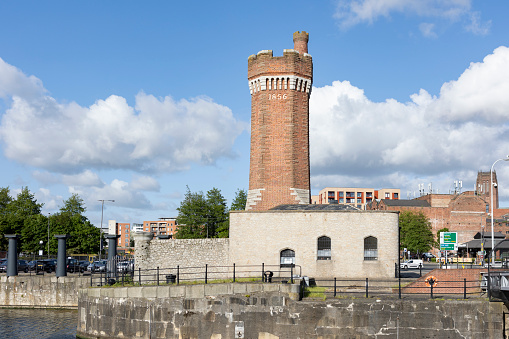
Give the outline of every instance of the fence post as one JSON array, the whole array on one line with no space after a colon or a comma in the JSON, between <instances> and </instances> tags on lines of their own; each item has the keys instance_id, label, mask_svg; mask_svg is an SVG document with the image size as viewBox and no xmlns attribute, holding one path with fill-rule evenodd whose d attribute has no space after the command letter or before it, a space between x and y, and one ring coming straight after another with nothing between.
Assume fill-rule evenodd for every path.
<instances>
[{"instance_id":1,"label":"fence post","mask_svg":"<svg viewBox=\"0 0 509 339\"><path fill-rule=\"evenodd\" d=\"M264 263L262 263L262 282L265 282L264 277Z\"/></svg>"},{"instance_id":2,"label":"fence post","mask_svg":"<svg viewBox=\"0 0 509 339\"><path fill-rule=\"evenodd\" d=\"M466 284L466 278L464 278L464 299L467 299L466 294L467 293L466 290L467 289Z\"/></svg>"},{"instance_id":3,"label":"fence post","mask_svg":"<svg viewBox=\"0 0 509 339\"><path fill-rule=\"evenodd\" d=\"M206 264L205 267L205 284L207 284L207 278L208 264Z\"/></svg>"},{"instance_id":4,"label":"fence post","mask_svg":"<svg viewBox=\"0 0 509 339\"><path fill-rule=\"evenodd\" d=\"M236 278L235 275L235 263L233 263L233 281L234 283L236 279L234 278Z\"/></svg>"},{"instance_id":5,"label":"fence post","mask_svg":"<svg viewBox=\"0 0 509 339\"><path fill-rule=\"evenodd\" d=\"M93 285L93 275L91 271L90 278L90 287L94 286Z\"/></svg>"},{"instance_id":6,"label":"fence post","mask_svg":"<svg viewBox=\"0 0 509 339\"><path fill-rule=\"evenodd\" d=\"M179 276L179 265L177 265L177 285L179 285L179 279L180 281Z\"/></svg>"},{"instance_id":7,"label":"fence post","mask_svg":"<svg viewBox=\"0 0 509 339\"><path fill-rule=\"evenodd\" d=\"M432 300L433 298L433 288L434 282L432 283L430 283L431 297Z\"/></svg>"},{"instance_id":8,"label":"fence post","mask_svg":"<svg viewBox=\"0 0 509 339\"><path fill-rule=\"evenodd\" d=\"M365 297L368 298L368 278L366 278L365 287L366 292Z\"/></svg>"},{"instance_id":9,"label":"fence post","mask_svg":"<svg viewBox=\"0 0 509 339\"><path fill-rule=\"evenodd\" d=\"M289 268L291 268L291 272L290 283L293 284L293 265Z\"/></svg>"},{"instance_id":10,"label":"fence post","mask_svg":"<svg viewBox=\"0 0 509 339\"><path fill-rule=\"evenodd\" d=\"M334 277L334 294L333 294L335 298L336 296L336 277Z\"/></svg>"},{"instance_id":11,"label":"fence post","mask_svg":"<svg viewBox=\"0 0 509 339\"><path fill-rule=\"evenodd\" d=\"M159 286L159 266L157 266L157 286Z\"/></svg>"},{"instance_id":12,"label":"fence post","mask_svg":"<svg viewBox=\"0 0 509 339\"><path fill-rule=\"evenodd\" d=\"M141 270L140 266L138 271L139 277L139 286L141 286Z\"/></svg>"}]
</instances>

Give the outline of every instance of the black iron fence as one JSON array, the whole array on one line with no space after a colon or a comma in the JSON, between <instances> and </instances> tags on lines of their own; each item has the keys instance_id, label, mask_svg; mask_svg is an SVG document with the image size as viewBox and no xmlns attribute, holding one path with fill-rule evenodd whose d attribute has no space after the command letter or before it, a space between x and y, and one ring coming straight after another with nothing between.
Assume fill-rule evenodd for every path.
<instances>
[{"instance_id":1,"label":"black iron fence","mask_svg":"<svg viewBox=\"0 0 509 339\"><path fill-rule=\"evenodd\" d=\"M416 280L411 282L396 280L383 280L364 278L366 279L342 279L334 278L332 279L315 281L317 287L314 293L316 295L322 294L328 297L348 296L363 297L379 297L402 298L422 297L437 298L449 296L466 299L480 296L485 292L482 288L481 280L468 280L465 278L461 280L446 280L437 281L436 279ZM313 294L313 287L308 290Z\"/></svg>"},{"instance_id":2,"label":"black iron fence","mask_svg":"<svg viewBox=\"0 0 509 339\"><path fill-rule=\"evenodd\" d=\"M190 267L157 267L154 269L122 269L112 263L107 265L107 269L103 271L91 272L90 281L90 286L98 286L118 284L119 285L135 285L139 286L146 285L177 284L211 283L218 282L263 282L286 283L294 283L296 279L301 278L301 266L297 265L291 265L288 267L282 267L279 265L266 265L263 263L260 265L239 265L223 266L209 265Z\"/></svg>"}]
</instances>

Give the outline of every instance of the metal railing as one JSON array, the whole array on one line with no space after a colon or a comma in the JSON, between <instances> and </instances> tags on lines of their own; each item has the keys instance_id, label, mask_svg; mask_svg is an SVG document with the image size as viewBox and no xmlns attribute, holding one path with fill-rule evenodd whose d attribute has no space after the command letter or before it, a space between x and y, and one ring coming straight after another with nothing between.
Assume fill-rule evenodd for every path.
<instances>
[{"instance_id":1,"label":"metal railing","mask_svg":"<svg viewBox=\"0 0 509 339\"><path fill-rule=\"evenodd\" d=\"M341 296L372 297L409 298L428 297L432 299L435 298L454 295L457 298L467 299L470 297L479 297L483 292L481 285L481 280L470 281L465 278L461 280L438 281L428 282L421 280L413 281L405 286L401 286L398 280L376 280L367 278L363 279L342 279L334 278L326 280L314 280L317 286L324 288L321 292L326 296L337 297Z\"/></svg>"},{"instance_id":2,"label":"metal railing","mask_svg":"<svg viewBox=\"0 0 509 339\"><path fill-rule=\"evenodd\" d=\"M90 281L90 286L98 286L118 284L123 286L128 285L143 286L141 285L184 284L226 282L243 282L247 281L258 282L294 283L294 280L301 277L301 266L297 265L292 265L289 267L282 267L279 265L266 265L263 263L260 265L237 265L225 266L209 265L189 267L157 267L154 269L143 269L125 270L113 269L114 265L107 265L106 272L91 272Z\"/></svg>"}]
</instances>

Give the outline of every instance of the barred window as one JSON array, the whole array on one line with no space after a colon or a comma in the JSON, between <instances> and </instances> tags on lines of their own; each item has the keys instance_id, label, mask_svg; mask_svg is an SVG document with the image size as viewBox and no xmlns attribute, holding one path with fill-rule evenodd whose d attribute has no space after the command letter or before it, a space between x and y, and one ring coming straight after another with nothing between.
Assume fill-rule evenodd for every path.
<instances>
[{"instance_id":1,"label":"barred window","mask_svg":"<svg viewBox=\"0 0 509 339\"><path fill-rule=\"evenodd\" d=\"M280 267L291 267L295 266L295 253L293 250L287 249L280 252Z\"/></svg>"},{"instance_id":2,"label":"barred window","mask_svg":"<svg viewBox=\"0 0 509 339\"><path fill-rule=\"evenodd\" d=\"M378 258L377 243L377 238L372 236L367 236L369 237L364 238L364 260L377 260Z\"/></svg>"},{"instance_id":3,"label":"barred window","mask_svg":"<svg viewBox=\"0 0 509 339\"><path fill-rule=\"evenodd\" d=\"M317 260L331 260L331 240L328 236L323 236L318 238L317 245Z\"/></svg>"}]
</instances>

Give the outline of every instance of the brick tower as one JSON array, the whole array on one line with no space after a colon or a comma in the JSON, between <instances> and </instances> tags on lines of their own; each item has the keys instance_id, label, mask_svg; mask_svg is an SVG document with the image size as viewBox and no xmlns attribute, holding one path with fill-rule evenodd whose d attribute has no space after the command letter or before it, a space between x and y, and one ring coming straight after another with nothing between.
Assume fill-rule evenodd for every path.
<instances>
[{"instance_id":1,"label":"brick tower","mask_svg":"<svg viewBox=\"0 0 509 339\"><path fill-rule=\"evenodd\" d=\"M303 31L293 33L294 49L285 49L282 57L273 57L272 50L264 50L248 58L248 77L251 96L251 138L249 187L246 210L267 210L281 204L310 204L309 128L309 99L311 91L313 69L312 58L307 52L309 34Z\"/></svg>"},{"instance_id":2,"label":"brick tower","mask_svg":"<svg viewBox=\"0 0 509 339\"><path fill-rule=\"evenodd\" d=\"M481 197L489 204L491 201L490 183L491 181L491 172L485 172L479 171L476 182L476 194ZM493 171L493 184L494 182L493 193L494 202L493 204L494 209L499 209L498 188L498 184L497 180L496 171Z\"/></svg>"}]
</instances>

